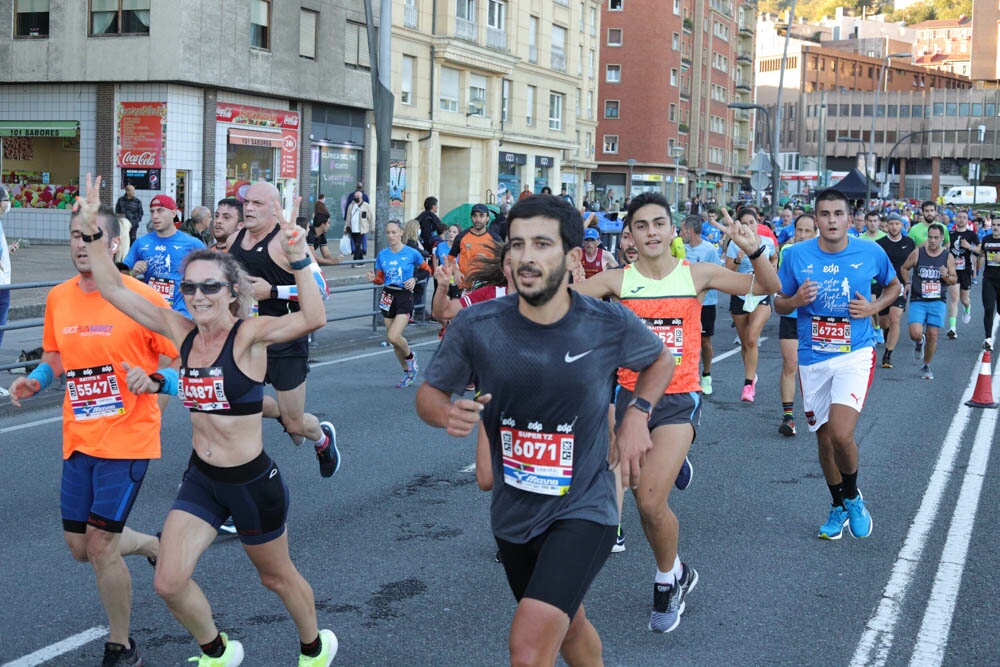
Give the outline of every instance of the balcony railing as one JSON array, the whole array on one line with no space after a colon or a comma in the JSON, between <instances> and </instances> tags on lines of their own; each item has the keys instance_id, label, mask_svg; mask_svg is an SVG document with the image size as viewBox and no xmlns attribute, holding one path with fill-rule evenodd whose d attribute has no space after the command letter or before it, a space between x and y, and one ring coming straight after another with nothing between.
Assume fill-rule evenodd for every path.
<instances>
[{"instance_id":1,"label":"balcony railing","mask_svg":"<svg viewBox=\"0 0 1000 667\"><path fill-rule=\"evenodd\" d=\"M554 70L564 72L566 71L566 60L565 53L560 50L553 49L551 56L551 68Z\"/></svg>"},{"instance_id":2,"label":"balcony railing","mask_svg":"<svg viewBox=\"0 0 1000 667\"><path fill-rule=\"evenodd\" d=\"M724 0L712 0L711 3L712 8L726 16L732 16L732 3L728 1Z\"/></svg>"},{"instance_id":3,"label":"balcony railing","mask_svg":"<svg viewBox=\"0 0 1000 667\"><path fill-rule=\"evenodd\" d=\"M750 91L753 90L749 82L743 81L736 81L736 90Z\"/></svg>"},{"instance_id":4,"label":"balcony railing","mask_svg":"<svg viewBox=\"0 0 1000 667\"><path fill-rule=\"evenodd\" d=\"M474 42L477 41L477 24L473 21L468 21L468 20L456 17L456 29L455 31L456 37Z\"/></svg>"},{"instance_id":5,"label":"balcony railing","mask_svg":"<svg viewBox=\"0 0 1000 667\"><path fill-rule=\"evenodd\" d=\"M739 122L748 122L750 119L750 111L746 109L736 109L734 115L735 120Z\"/></svg>"},{"instance_id":6,"label":"balcony railing","mask_svg":"<svg viewBox=\"0 0 1000 667\"><path fill-rule=\"evenodd\" d=\"M749 138L746 136L741 136L737 135L734 139L734 144L736 148L741 149L747 149L749 146Z\"/></svg>"},{"instance_id":7,"label":"balcony railing","mask_svg":"<svg viewBox=\"0 0 1000 667\"><path fill-rule=\"evenodd\" d=\"M418 11L416 5L404 5L404 27L411 28L416 28L418 24Z\"/></svg>"},{"instance_id":8,"label":"balcony railing","mask_svg":"<svg viewBox=\"0 0 1000 667\"><path fill-rule=\"evenodd\" d=\"M505 51L507 50L507 36L505 31L488 26L486 36L486 43L487 47L498 50Z\"/></svg>"},{"instance_id":9,"label":"balcony railing","mask_svg":"<svg viewBox=\"0 0 1000 667\"><path fill-rule=\"evenodd\" d=\"M753 62L753 56L749 50L739 49L737 53L737 61L751 63Z\"/></svg>"},{"instance_id":10,"label":"balcony railing","mask_svg":"<svg viewBox=\"0 0 1000 667\"><path fill-rule=\"evenodd\" d=\"M738 23L739 23L739 32L742 34L753 34L755 31L755 27L751 21L745 18L741 18Z\"/></svg>"}]
</instances>

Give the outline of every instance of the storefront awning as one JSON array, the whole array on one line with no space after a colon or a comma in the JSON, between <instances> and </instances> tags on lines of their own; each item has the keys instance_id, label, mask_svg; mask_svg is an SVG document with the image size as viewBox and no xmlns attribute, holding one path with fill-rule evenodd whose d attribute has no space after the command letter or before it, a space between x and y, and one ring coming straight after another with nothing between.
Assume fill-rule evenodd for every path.
<instances>
[{"instance_id":1,"label":"storefront awning","mask_svg":"<svg viewBox=\"0 0 1000 667\"><path fill-rule=\"evenodd\" d=\"M269 132L256 130L234 129L229 129L228 136L228 142L232 144L263 147L278 148L282 148L282 136L280 132Z\"/></svg>"},{"instance_id":2,"label":"storefront awning","mask_svg":"<svg viewBox=\"0 0 1000 667\"><path fill-rule=\"evenodd\" d=\"M0 137L6 136L17 137L76 137L78 130L78 121L0 121Z\"/></svg>"}]
</instances>

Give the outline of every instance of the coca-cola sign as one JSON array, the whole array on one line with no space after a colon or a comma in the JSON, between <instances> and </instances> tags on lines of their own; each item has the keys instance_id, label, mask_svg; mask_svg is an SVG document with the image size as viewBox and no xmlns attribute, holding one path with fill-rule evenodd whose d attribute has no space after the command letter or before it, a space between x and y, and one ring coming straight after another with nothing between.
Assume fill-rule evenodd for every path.
<instances>
[{"instance_id":1,"label":"coca-cola sign","mask_svg":"<svg viewBox=\"0 0 1000 667\"><path fill-rule=\"evenodd\" d=\"M230 123L249 126L295 130L299 128L299 115L298 111L271 109L245 105L218 103L216 110L216 122Z\"/></svg>"},{"instance_id":2,"label":"coca-cola sign","mask_svg":"<svg viewBox=\"0 0 1000 667\"><path fill-rule=\"evenodd\" d=\"M120 163L122 167L149 168L155 168L158 163L158 153L152 151L136 152L124 150L120 154Z\"/></svg>"},{"instance_id":3,"label":"coca-cola sign","mask_svg":"<svg viewBox=\"0 0 1000 667\"><path fill-rule=\"evenodd\" d=\"M165 142L166 102L120 102L118 109L118 166L122 168L131 168L154 169L161 168L164 160Z\"/></svg>"}]
</instances>

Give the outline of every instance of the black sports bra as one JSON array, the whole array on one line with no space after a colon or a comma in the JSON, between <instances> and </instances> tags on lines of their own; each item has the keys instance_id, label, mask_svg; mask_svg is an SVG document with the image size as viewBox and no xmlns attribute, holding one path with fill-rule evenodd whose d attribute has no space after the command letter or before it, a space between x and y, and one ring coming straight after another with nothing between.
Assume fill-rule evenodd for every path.
<instances>
[{"instance_id":1,"label":"black sports bra","mask_svg":"<svg viewBox=\"0 0 1000 667\"><path fill-rule=\"evenodd\" d=\"M263 383L249 378L238 368L233 357L233 340L243 320L238 320L231 329L220 353L211 366L202 368L190 368L187 361L197 329L193 329L184 340L180 348L181 366L178 393L184 405L192 412L208 412L227 415L248 415L262 413Z\"/></svg>"}]
</instances>

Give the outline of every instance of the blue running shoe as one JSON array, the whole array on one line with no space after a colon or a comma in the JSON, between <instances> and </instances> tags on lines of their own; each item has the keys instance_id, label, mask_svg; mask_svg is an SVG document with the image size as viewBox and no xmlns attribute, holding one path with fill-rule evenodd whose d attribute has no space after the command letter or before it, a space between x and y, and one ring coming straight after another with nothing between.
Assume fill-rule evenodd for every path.
<instances>
[{"instance_id":1,"label":"blue running shoe","mask_svg":"<svg viewBox=\"0 0 1000 667\"><path fill-rule=\"evenodd\" d=\"M682 563L682 575L678 582L681 589L682 601L695 588L699 580L698 572L692 567L687 566L686 563Z\"/></svg>"},{"instance_id":2,"label":"blue running shoe","mask_svg":"<svg viewBox=\"0 0 1000 667\"><path fill-rule=\"evenodd\" d=\"M689 486L693 477L693 468L688 458L686 456L675 480L674 484L677 489L683 491Z\"/></svg>"},{"instance_id":3,"label":"blue running shoe","mask_svg":"<svg viewBox=\"0 0 1000 667\"><path fill-rule=\"evenodd\" d=\"M843 534L844 526L848 520L848 513L846 509L838 505L831 505L830 513L826 522L820 527L818 536L820 539L833 540L839 540Z\"/></svg>"},{"instance_id":4,"label":"blue running shoe","mask_svg":"<svg viewBox=\"0 0 1000 667\"><path fill-rule=\"evenodd\" d=\"M845 505L848 517L848 527L853 537L858 538L865 538L871 535L873 527L873 522L871 517L865 506L862 494L859 490L857 499L845 499Z\"/></svg>"}]
</instances>

